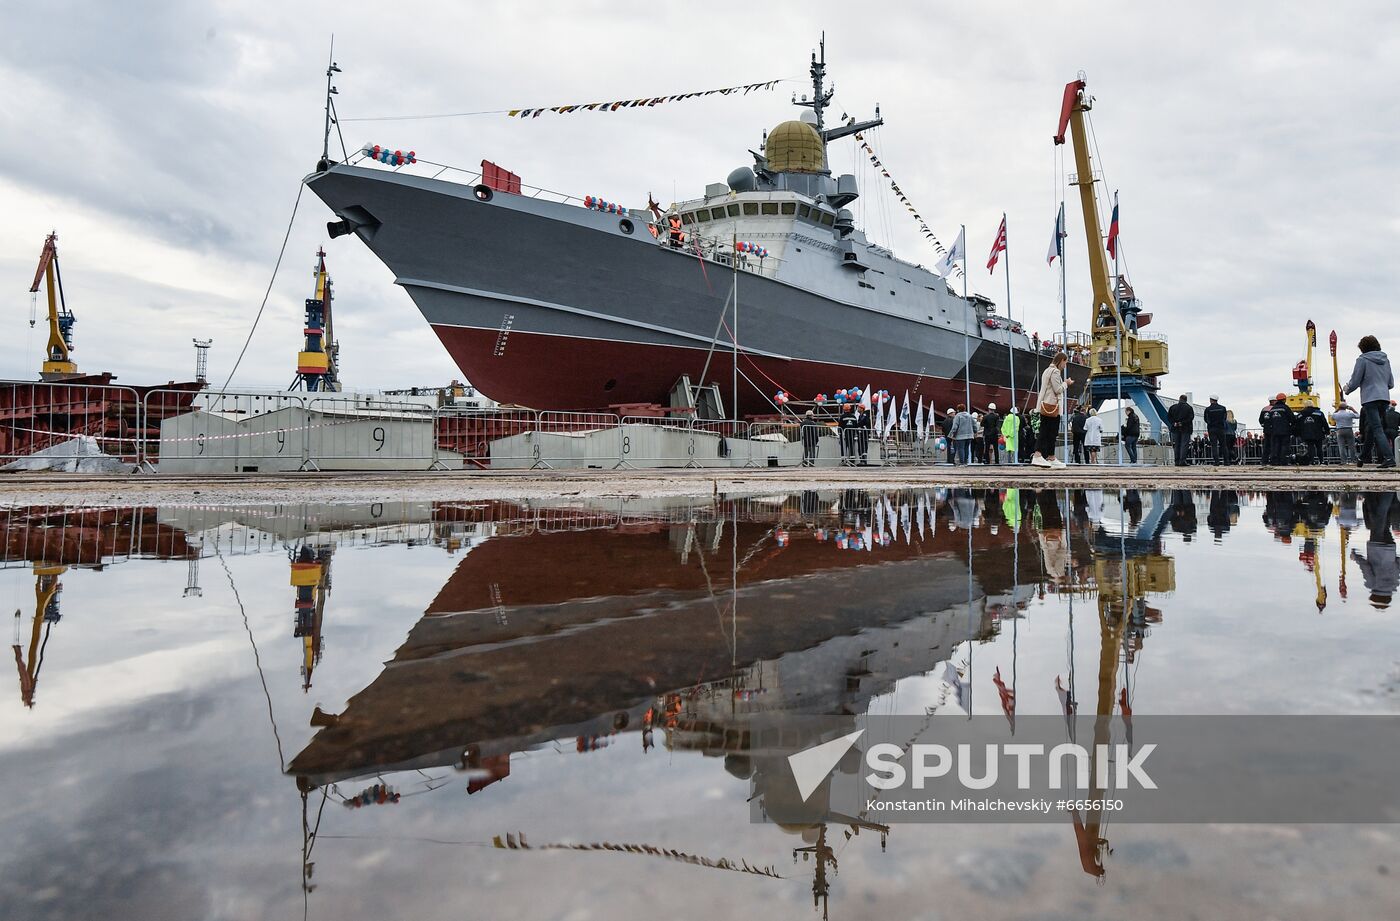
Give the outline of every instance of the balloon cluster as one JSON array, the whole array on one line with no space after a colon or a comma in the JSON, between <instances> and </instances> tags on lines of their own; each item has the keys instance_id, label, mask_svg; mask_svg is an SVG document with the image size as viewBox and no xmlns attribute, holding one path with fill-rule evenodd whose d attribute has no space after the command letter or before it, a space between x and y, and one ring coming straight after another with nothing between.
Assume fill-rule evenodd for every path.
<instances>
[{"instance_id":1,"label":"balloon cluster","mask_svg":"<svg viewBox=\"0 0 1400 921\"><path fill-rule=\"evenodd\" d=\"M815 396L814 401L818 404L825 404L828 400L828 396L824 393L819 393Z\"/></svg>"},{"instance_id":2,"label":"balloon cluster","mask_svg":"<svg viewBox=\"0 0 1400 921\"><path fill-rule=\"evenodd\" d=\"M760 259L766 258L769 254L768 250L764 247L752 242L742 241L735 242L735 248L737 252L750 254L755 256Z\"/></svg>"},{"instance_id":3,"label":"balloon cluster","mask_svg":"<svg viewBox=\"0 0 1400 921\"><path fill-rule=\"evenodd\" d=\"M787 392L780 389L775 395L773 402L780 407L789 402L791 398Z\"/></svg>"},{"instance_id":4,"label":"balloon cluster","mask_svg":"<svg viewBox=\"0 0 1400 921\"><path fill-rule=\"evenodd\" d=\"M628 215L628 209L615 203L607 201L595 196L589 195L584 197L584 204L586 208L602 212L624 216Z\"/></svg>"},{"instance_id":5,"label":"balloon cluster","mask_svg":"<svg viewBox=\"0 0 1400 921\"><path fill-rule=\"evenodd\" d=\"M344 800L342 804L348 808L359 808L373 804L398 803L400 799L400 794L387 785L381 784L374 784L352 798Z\"/></svg>"},{"instance_id":6,"label":"balloon cluster","mask_svg":"<svg viewBox=\"0 0 1400 921\"><path fill-rule=\"evenodd\" d=\"M984 320L984 325L989 328L998 329L1004 328L1020 334L1023 330L1020 324L993 317Z\"/></svg>"},{"instance_id":7,"label":"balloon cluster","mask_svg":"<svg viewBox=\"0 0 1400 921\"><path fill-rule=\"evenodd\" d=\"M416 163L416 152L411 150L406 153L400 150L390 150L377 144L372 147L367 147L362 150L365 155L387 165L398 166Z\"/></svg>"},{"instance_id":8,"label":"balloon cluster","mask_svg":"<svg viewBox=\"0 0 1400 921\"><path fill-rule=\"evenodd\" d=\"M891 400L891 394L885 390L879 390L871 394L872 405L886 402Z\"/></svg>"},{"instance_id":9,"label":"balloon cluster","mask_svg":"<svg viewBox=\"0 0 1400 921\"><path fill-rule=\"evenodd\" d=\"M863 550L867 547L863 532L848 527L835 533L834 545L841 550Z\"/></svg>"}]
</instances>

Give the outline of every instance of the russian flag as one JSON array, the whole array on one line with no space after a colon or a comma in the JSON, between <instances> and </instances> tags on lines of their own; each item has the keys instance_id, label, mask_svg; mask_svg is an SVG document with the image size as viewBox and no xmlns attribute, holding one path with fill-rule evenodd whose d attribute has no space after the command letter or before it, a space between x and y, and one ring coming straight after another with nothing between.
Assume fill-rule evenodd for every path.
<instances>
[{"instance_id":1,"label":"russian flag","mask_svg":"<svg viewBox=\"0 0 1400 921\"><path fill-rule=\"evenodd\" d=\"M1107 250L1110 256L1115 259L1117 258L1117 242L1119 234L1119 209L1117 201L1117 196L1115 194L1115 201L1111 217L1107 240Z\"/></svg>"}]
</instances>

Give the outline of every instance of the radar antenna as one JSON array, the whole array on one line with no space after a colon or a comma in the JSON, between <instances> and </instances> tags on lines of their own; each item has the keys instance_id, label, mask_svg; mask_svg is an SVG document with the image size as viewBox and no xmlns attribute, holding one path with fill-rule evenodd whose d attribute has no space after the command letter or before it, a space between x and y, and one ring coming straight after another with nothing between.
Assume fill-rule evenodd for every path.
<instances>
[{"instance_id":1,"label":"radar antenna","mask_svg":"<svg viewBox=\"0 0 1400 921\"><path fill-rule=\"evenodd\" d=\"M829 105L834 93L834 86L824 89L825 67L825 34L823 30L819 43L820 55L813 51L810 68L813 87L813 96L810 100L805 97L800 101L794 100L795 105L811 108L815 114L817 132L822 132L824 128L824 111Z\"/></svg>"},{"instance_id":2,"label":"radar antenna","mask_svg":"<svg viewBox=\"0 0 1400 921\"><path fill-rule=\"evenodd\" d=\"M824 111L830 104L835 91L834 82L830 87L825 86L826 69L825 58L825 33L822 32L819 44L820 52L813 52L810 68L814 94L810 100L804 95L800 101L794 97L792 104L813 109L815 117L815 128L825 143L882 125L883 121L877 104L875 110L875 118L863 121L857 121L853 118L848 119L844 124L829 130L825 129Z\"/></svg>"}]
</instances>

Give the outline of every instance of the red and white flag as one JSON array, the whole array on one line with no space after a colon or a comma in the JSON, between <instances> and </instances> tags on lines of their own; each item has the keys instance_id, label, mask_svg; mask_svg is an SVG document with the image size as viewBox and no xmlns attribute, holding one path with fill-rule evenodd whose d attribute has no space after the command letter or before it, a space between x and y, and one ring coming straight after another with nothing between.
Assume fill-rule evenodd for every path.
<instances>
[{"instance_id":1,"label":"red and white flag","mask_svg":"<svg viewBox=\"0 0 1400 921\"><path fill-rule=\"evenodd\" d=\"M986 265L988 269L989 273L993 273L999 259L1000 254L1006 251L1007 247L1007 233L1006 218L1004 214L996 240L994 243Z\"/></svg>"}]
</instances>

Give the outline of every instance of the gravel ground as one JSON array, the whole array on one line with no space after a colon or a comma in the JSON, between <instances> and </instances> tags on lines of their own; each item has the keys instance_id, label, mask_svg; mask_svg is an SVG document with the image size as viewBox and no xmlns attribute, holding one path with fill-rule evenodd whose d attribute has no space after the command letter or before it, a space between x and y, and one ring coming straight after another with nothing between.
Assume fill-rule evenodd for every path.
<instances>
[{"instance_id":1,"label":"gravel ground","mask_svg":"<svg viewBox=\"0 0 1400 921\"><path fill-rule=\"evenodd\" d=\"M53 474L0 474L0 505L151 505L255 504L285 502L448 501L452 500L572 497L657 497L724 493L729 495L854 487L875 489L917 485L1041 488L1239 489L1258 490L1326 489L1331 490L1392 490L1400 488L1400 473L1346 468L1145 467L1141 468L1075 467L1055 471L1026 467L856 468L615 471L478 471L474 472L249 474L197 477L174 476Z\"/></svg>"}]
</instances>

